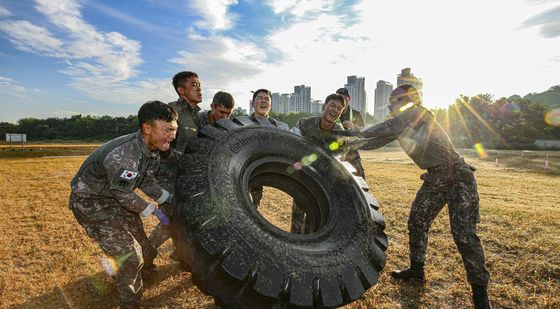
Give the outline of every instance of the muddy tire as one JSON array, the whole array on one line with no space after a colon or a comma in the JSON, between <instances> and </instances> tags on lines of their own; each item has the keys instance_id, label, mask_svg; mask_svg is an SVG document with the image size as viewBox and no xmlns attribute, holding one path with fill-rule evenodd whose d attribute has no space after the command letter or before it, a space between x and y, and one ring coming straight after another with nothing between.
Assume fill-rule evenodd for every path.
<instances>
[{"instance_id":1,"label":"muddy tire","mask_svg":"<svg viewBox=\"0 0 560 309\"><path fill-rule=\"evenodd\" d=\"M373 196L367 193L367 185L363 179L353 176L344 165L321 148L292 133L274 128L258 126L247 117L219 121L216 125L200 128L198 137L191 140L179 165L176 190L173 229L180 259L191 266L194 282L204 293L214 296L217 304L225 308L311 308L336 307L355 301L377 282L379 273L385 265L388 240L383 231L385 227L383 216L378 212L379 205ZM311 227L311 234L295 234L283 231L266 220L253 205L248 190L251 185L271 186L287 193L306 211Z\"/></svg>"}]
</instances>

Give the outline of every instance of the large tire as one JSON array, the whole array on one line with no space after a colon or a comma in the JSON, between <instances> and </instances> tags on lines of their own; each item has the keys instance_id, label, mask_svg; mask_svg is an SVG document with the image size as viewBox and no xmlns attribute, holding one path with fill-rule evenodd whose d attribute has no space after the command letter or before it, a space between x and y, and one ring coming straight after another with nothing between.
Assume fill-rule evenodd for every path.
<instances>
[{"instance_id":1,"label":"large tire","mask_svg":"<svg viewBox=\"0 0 560 309\"><path fill-rule=\"evenodd\" d=\"M190 142L179 164L173 227L179 258L191 265L194 283L205 293L214 296L220 306L227 308L318 308L337 307L351 302L362 296L377 280L386 260L387 238L383 231L385 227L383 216L378 212L379 204L367 191L367 185L363 179L355 177L337 160L321 148L292 133L274 128L258 126L247 117L219 121L213 126L207 126L199 130L199 135ZM311 233L306 235L288 233L269 223L252 204L248 190L249 184L275 187L291 195L310 217Z\"/></svg>"}]
</instances>

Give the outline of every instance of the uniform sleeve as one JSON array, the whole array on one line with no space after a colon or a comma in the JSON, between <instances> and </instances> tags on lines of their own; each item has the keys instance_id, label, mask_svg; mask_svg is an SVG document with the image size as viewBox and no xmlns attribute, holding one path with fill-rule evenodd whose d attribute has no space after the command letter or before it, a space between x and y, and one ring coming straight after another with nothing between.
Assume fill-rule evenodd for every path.
<instances>
[{"instance_id":1,"label":"uniform sleeve","mask_svg":"<svg viewBox=\"0 0 560 309\"><path fill-rule=\"evenodd\" d=\"M142 181L139 185L140 190L146 194L150 198L157 201L158 205L164 203L171 193L161 188L157 183L155 179L155 174L159 167L159 158L157 159L148 160L149 164L146 171L146 173Z\"/></svg>"},{"instance_id":2,"label":"uniform sleeve","mask_svg":"<svg viewBox=\"0 0 560 309\"><path fill-rule=\"evenodd\" d=\"M300 119L295 125L295 126L290 129L291 132L296 134L300 136L303 136L301 129L301 124L302 120Z\"/></svg>"},{"instance_id":3,"label":"uniform sleeve","mask_svg":"<svg viewBox=\"0 0 560 309\"><path fill-rule=\"evenodd\" d=\"M150 204L138 195L134 190L136 179L138 177L142 177L139 174L138 167L139 159L125 157L118 151L118 147L107 155L103 162L104 167L107 173L107 178L110 184L110 191L114 198L127 210L137 214L148 215L146 210L150 210Z\"/></svg>"},{"instance_id":4,"label":"uniform sleeve","mask_svg":"<svg viewBox=\"0 0 560 309\"><path fill-rule=\"evenodd\" d=\"M377 149L397 139L406 128L413 124L413 120L416 114L416 109L409 109L400 114L381 123L366 127L360 130L360 132L367 140L364 141L364 145L359 148L365 150Z\"/></svg>"}]
</instances>

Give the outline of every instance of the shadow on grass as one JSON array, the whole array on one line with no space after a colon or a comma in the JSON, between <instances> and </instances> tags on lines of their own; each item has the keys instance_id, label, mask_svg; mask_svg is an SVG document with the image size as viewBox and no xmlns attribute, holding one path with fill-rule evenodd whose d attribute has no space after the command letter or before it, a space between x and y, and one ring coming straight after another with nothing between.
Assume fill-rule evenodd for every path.
<instances>
[{"instance_id":1,"label":"shadow on grass","mask_svg":"<svg viewBox=\"0 0 560 309\"><path fill-rule=\"evenodd\" d=\"M49 292L39 296L29 299L25 303L9 306L10 309L39 308L118 308L118 298L115 287L115 282L104 273L100 272L62 286L58 286ZM170 299L179 299L178 295L185 290L194 286L189 276L182 279L174 287L167 290L156 296L148 298L143 297L142 304L143 308L157 308L169 305L167 301ZM176 264L162 266L157 268L157 272L150 277L144 280L144 290L155 286L168 278L180 274L179 266Z\"/></svg>"},{"instance_id":2,"label":"shadow on grass","mask_svg":"<svg viewBox=\"0 0 560 309\"><path fill-rule=\"evenodd\" d=\"M402 280L394 280L393 283L399 286L399 294L398 298L401 304L401 308L407 308L414 309L422 307L426 307L422 299L426 291L424 282L417 280L408 280L410 281Z\"/></svg>"}]
</instances>

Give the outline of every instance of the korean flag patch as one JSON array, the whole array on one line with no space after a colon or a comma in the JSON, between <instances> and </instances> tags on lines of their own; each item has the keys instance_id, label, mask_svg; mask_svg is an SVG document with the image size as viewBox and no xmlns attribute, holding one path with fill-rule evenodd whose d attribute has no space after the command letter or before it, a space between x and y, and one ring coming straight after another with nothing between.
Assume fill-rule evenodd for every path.
<instances>
[{"instance_id":1,"label":"korean flag patch","mask_svg":"<svg viewBox=\"0 0 560 309\"><path fill-rule=\"evenodd\" d=\"M124 170L120 176L120 178L122 178L128 180L132 180L136 178L138 174L138 172L134 171Z\"/></svg>"}]
</instances>

